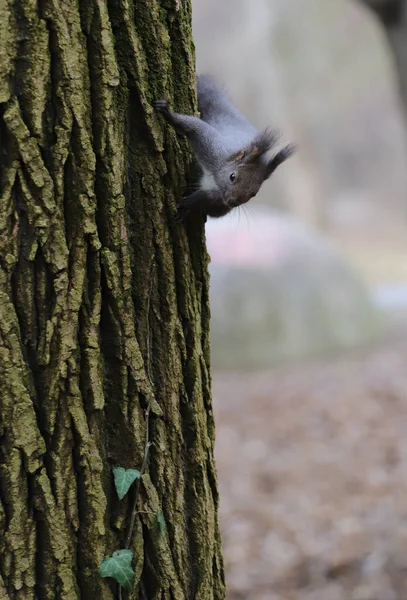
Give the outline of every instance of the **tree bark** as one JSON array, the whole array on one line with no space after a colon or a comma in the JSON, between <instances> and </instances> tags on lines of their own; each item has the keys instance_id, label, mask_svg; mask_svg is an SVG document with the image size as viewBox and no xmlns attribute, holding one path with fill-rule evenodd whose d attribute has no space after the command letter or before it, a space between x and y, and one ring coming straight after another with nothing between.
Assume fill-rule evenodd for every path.
<instances>
[{"instance_id":1,"label":"tree bark","mask_svg":"<svg viewBox=\"0 0 407 600\"><path fill-rule=\"evenodd\" d=\"M388 28L389 39L394 53L397 70L399 78L401 96L404 104L404 108L407 116L407 7L405 7L400 19L400 22L394 27Z\"/></svg>"},{"instance_id":2,"label":"tree bark","mask_svg":"<svg viewBox=\"0 0 407 600\"><path fill-rule=\"evenodd\" d=\"M399 78L400 91L406 113L407 115L407 6L405 0L361 0L374 10L384 25L386 29L391 47L394 54L396 66Z\"/></svg>"},{"instance_id":3,"label":"tree bark","mask_svg":"<svg viewBox=\"0 0 407 600\"><path fill-rule=\"evenodd\" d=\"M224 599L224 582L217 517L218 496L214 460L214 425L210 391L208 273L202 222L179 226L174 220L176 201L181 195L191 161L188 146L151 109L153 99L168 98L179 112L193 112L196 107L194 53L191 30L190 0L0 0L0 541L0 598L49 600L106 599L117 597L117 584L97 573L102 560L125 545L132 505L137 499L137 513L130 548L134 551L135 589L131 597L152 599ZM114 488L112 467L142 468L146 442L151 443L138 499L135 485L120 503ZM157 516L163 512L164 531Z\"/></svg>"}]
</instances>

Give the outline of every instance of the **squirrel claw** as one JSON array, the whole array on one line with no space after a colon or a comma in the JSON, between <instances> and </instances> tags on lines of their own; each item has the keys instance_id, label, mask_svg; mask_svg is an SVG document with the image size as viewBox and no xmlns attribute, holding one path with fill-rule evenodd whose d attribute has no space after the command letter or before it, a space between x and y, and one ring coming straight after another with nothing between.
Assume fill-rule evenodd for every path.
<instances>
[{"instance_id":1,"label":"squirrel claw","mask_svg":"<svg viewBox=\"0 0 407 600\"><path fill-rule=\"evenodd\" d=\"M165 100L157 100L152 102L152 104L155 109L156 110L161 113L165 114L167 113L168 115L169 111L168 102Z\"/></svg>"},{"instance_id":2,"label":"squirrel claw","mask_svg":"<svg viewBox=\"0 0 407 600\"><path fill-rule=\"evenodd\" d=\"M183 199L180 203L177 208L177 213L175 217L175 220L180 223L184 221L190 214L190 207L189 209L188 204L185 200L187 199Z\"/></svg>"},{"instance_id":3,"label":"squirrel claw","mask_svg":"<svg viewBox=\"0 0 407 600\"><path fill-rule=\"evenodd\" d=\"M175 218L176 222L181 223L185 221L189 214L189 212L187 209L180 207L179 207L175 216Z\"/></svg>"}]
</instances>

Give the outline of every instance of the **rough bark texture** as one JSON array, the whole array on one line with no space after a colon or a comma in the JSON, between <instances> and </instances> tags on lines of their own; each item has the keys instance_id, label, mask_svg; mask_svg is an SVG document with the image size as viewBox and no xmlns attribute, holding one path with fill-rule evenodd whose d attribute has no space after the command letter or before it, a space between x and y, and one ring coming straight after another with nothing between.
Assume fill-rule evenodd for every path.
<instances>
[{"instance_id":1,"label":"rough bark texture","mask_svg":"<svg viewBox=\"0 0 407 600\"><path fill-rule=\"evenodd\" d=\"M0 535L0 597L12 599L111 599L117 594L114 583L97 575L102 559L124 545L135 486L121 503L113 487L112 467L141 468L146 434L145 410L151 402L149 463L142 485L132 544L137 585L133 596L154 599L219 599L225 597L217 515L218 498L213 455L214 424L211 406L208 327L209 321L207 261L202 222L186 228L174 222L176 199L181 196L191 159L187 144L159 119L150 106L153 99L167 97L179 111L191 112L196 108L194 51L191 34L191 5L185 0L0 0ZM165 519L165 536L161 534L156 515L161 509Z\"/></svg>"}]
</instances>

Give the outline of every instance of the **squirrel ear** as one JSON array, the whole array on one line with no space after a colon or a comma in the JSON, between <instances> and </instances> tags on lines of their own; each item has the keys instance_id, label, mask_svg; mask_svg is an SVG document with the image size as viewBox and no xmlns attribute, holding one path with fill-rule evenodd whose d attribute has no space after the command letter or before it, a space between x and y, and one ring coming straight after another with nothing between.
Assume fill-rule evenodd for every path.
<instances>
[{"instance_id":1,"label":"squirrel ear","mask_svg":"<svg viewBox=\"0 0 407 600\"><path fill-rule=\"evenodd\" d=\"M241 161L246 155L248 150L244 149L240 151L230 159L233 161Z\"/></svg>"},{"instance_id":2,"label":"squirrel ear","mask_svg":"<svg viewBox=\"0 0 407 600\"><path fill-rule=\"evenodd\" d=\"M260 149L258 145L254 144L250 147L246 160L246 162L250 162L254 161L265 152Z\"/></svg>"},{"instance_id":3,"label":"squirrel ear","mask_svg":"<svg viewBox=\"0 0 407 600\"><path fill-rule=\"evenodd\" d=\"M266 169L266 179L270 177L273 172L286 160L292 156L295 153L296 149L294 145L290 144L276 154L272 159L267 162Z\"/></svg>"},{"instance_id":4,"label":"squirrel ear","mask_svg":"<svg viewBox=\"0 0 407 600\"><path fill-rule=\"evenodd\" d=\"M267 129L255 137L251 143L236 154L232 156L230 160L235 161L243 161L247 163L255 162L260 157L272 148L278 140L279 134Z\"/></svg>"},{"instance_id":5,"label":"squirrel ear","mask_svg":"<svg viewBox=\"0 0 407 600\"><path fill-rule=\"evenodd\" d=\"M245 163L249 163L255 161L262 153L257 145L254 143L249 146L243 149L236 154L232 156L230 160L234 162L238 162L242 161Z\"/></svg>"},{"instance_id":6,"label":"squirrel ear","mask_svg":"<svg viewBox=\"0 0 407 600\"><path fill-rule=\"evenodd\" d=\"M254 143L246 148L240 151L235 155L232 158L233 161L243 161L247 163L256 160L261 154L260 150Z\"/></svg>"},{"instance_id":7,"label":"squirrel ear","mask_svg":"<svg viewBox=\"0 0 407 600\"><path fill-rule=\"evenodd\" d=\"M279 136L277 132L267 129L254 139L248 148L246 154L246 162L251 162L256 161L260 157L267 152L277 143Z\"/></svg>"}]
</instances>

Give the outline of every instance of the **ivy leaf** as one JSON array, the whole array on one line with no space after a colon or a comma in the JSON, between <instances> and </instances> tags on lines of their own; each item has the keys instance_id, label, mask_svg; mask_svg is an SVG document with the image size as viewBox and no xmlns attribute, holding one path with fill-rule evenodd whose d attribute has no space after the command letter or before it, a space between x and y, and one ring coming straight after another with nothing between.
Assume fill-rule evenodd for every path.
<instances>
[{"instance_id":1,"label":"ivy leaf","mask_svg":"<svg viewBox=\"0 0 407 600\"><path fill-rule=\"evenodd\" d=\"M115 486L118 496L120 500L126 495L129 489L135 480L141 477L140 471L133 469L127 469L127 470L122 467L114 467L113 470Z\"/></svg>"},{"instance_id":2,"label":"ivy leaf","mask_svg":"<svg viewBox=\"0 0 407 600\"><path fill-rule=\"evenodd\" d=\"M165 537L165 520L162 511L159 511L157 514L157 521L159 525L160 530L162 537Z\"/></svg>"},{"instance_id":3,"label":"ivy leaf","mask_svg":"<svg viewBox=\"0 0 407 600\"><path fill-rule=\"evenodd\" d=\"M127 591L131 593L133 591L135 578L135 574L132 568L131 563L133 556L133 551L124 549L113 552L112 556L103 560L99 568L99 573L102 578L109 577L114 579Z\"/></svg>"}]
</instances>

